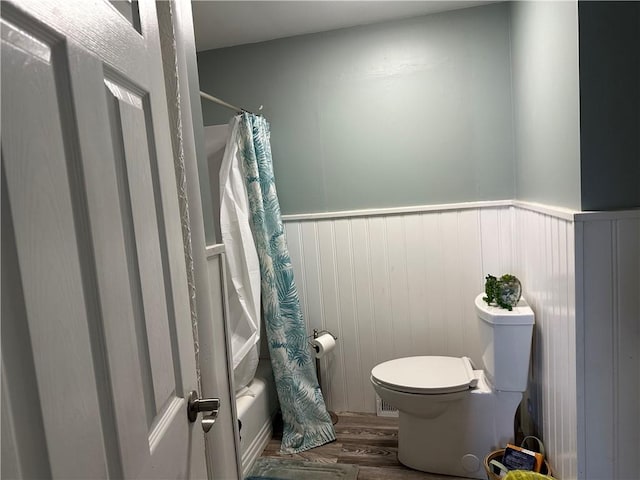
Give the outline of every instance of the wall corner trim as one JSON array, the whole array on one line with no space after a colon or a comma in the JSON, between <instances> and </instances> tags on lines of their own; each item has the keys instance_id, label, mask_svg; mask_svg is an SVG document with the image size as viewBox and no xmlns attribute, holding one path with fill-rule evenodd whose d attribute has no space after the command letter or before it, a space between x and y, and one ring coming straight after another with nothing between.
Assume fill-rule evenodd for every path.
<instances>
[{"instance_id":1,"label":"wall corner trim","mask_svg":"<svg viewBox=\"0 0 640 480\"><path fill-rule=\"evenodd\" d=\"M509 207L513 204L511 200L498 200L494 201L486 201L468 202L444 204L434 204L383 208L325 212L282 215L283 222L292 221L310 221L356 217L363 217L396 215L400 215L413 213L457 210L461 210L497 207Z\"/></svg>"},{"instance_id":2,"label":"wall corner trim","mask_svg":"<svg viewBox=\"0 0 640 480\"><path fill-rule=\"evenodd\" d=\"M304 221L312 221L345 218L397 215L401 215L414 213L477 209L487 208L516 207L548 215L570 221L574 220L581 213L570 209L530 202L510 200L483 201L441 204L435 204L384 208L311 213L282 215L283 222Z\"/></svg>"},{"instance_id":3,"label":"wall corner trim","mask_svg":"<svg viewBox=\"0 0 640 480\"><path fill-rule=\"evenodd\" d=\"M553 206L537 203L517 200L513 200L511 204L515 207L552 216L569 221L574 221L579 212L574 210L562 207Z\"/></svg>"},{"instance_id":4,"label":"wall corner trim","mask_svg":"<svg viewBox=\"0 0 640 480\"><path fill-rule=\"evenodd\" d=\"M634 219L640 219L640 208L635 209L631 209L607 211L593 211L577 212L575 215L575 221L578 222L607 221L612 221Z\"/></svg>"}]
</instances>

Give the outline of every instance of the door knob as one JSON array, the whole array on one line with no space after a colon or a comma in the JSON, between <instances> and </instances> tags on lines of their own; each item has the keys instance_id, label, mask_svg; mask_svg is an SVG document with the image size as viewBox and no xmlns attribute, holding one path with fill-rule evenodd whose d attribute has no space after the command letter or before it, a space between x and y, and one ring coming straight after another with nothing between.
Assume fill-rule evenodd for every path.
<instances>
[{"instance_id":1,"label":"door knob","mask_svg":"<svg viewBox=\"0 0 640 480\"><path fill-rule=\"evenodd\" d=\"M205 433L209 431L215 422L220 408L220 399L216 398L210 398L200 399L196 391L192 391L189 396L187 407L187 415L190 422L195 422L199 413L202 412L203 416L201 423L203 429Z\"/></svg>"}]
</instances>

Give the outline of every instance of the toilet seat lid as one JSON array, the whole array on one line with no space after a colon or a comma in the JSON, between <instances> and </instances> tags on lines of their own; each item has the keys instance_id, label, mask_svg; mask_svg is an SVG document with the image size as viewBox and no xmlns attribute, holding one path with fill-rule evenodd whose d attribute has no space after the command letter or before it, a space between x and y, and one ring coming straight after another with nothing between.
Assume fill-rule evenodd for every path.
<instances>
[{"instance_id":1,"label":"toilet seat lid","mask_svg":"<svg viewBox=\"0 0 640 480\"><path fill-rule=\"evenodd\" d=\"M465 390L477 385L477 378L474 374L469 357L422 356L399 358L382 363L372 369L371 377L379 384L392 390L408 393L419 393L430 394L451 393Z\"/></svg>"}]
</instances>

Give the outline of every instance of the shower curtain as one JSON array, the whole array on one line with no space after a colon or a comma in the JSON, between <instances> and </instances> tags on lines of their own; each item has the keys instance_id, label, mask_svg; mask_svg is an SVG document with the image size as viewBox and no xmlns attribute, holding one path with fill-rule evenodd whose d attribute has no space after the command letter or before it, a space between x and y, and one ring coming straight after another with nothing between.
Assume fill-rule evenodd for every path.
<instances>
[{"instance_id":1,"label":"shower curtain","mask_svg":"<svg viewBox=\"0 0 640 480\"><path fill-rule=\"evenodd\" d=\"M229 282L227 300L229 317L228 321L233 362L234 378L234 388L236 392L248 385L254 377L259 361L260 317L260 272L256 249L249 223L249 204L238 146L236 141L238 126L236 121L228 125L227 140L219 171L220 197L220 231L225 249Z\"/></svg>"},{"instance_id":2,"label":"shower curtain","mask_svg":"<svg viewBox=\"0 0 640 480\"><path fill-rule=\"evenodd\" d=\"M335 432L318 383L314 360L311 356L308 344L308 337L300 306L275 187L271 156L269 124L264 117L244 113L235 117L231 123L237 148L241 158L250 210L249 218L260 266L262 307L274 375L284 423L281 451L285 453L297 453L335 440Z\"/></svg>"}]
</instances>

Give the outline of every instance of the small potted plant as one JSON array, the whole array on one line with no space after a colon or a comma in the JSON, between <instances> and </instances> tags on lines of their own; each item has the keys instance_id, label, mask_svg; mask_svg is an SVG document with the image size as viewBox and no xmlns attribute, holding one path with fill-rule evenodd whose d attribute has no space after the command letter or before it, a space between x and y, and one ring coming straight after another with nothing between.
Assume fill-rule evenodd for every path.
<instances>
[{"instance_id":1,"label":"small potted plant","mask_svg":"<svg viewBox=\"0 0 640 480\"><path fill-rule=\"evenodd\" d=\"M494 305L512 311L513 307L516 306L521 297L521 293L522 289L520 281L513 275L509 274L505 274L498 278L490 274L486 276L485 289L485 297L482 299L490 305Z\"/></svg>"}]
</instances>

